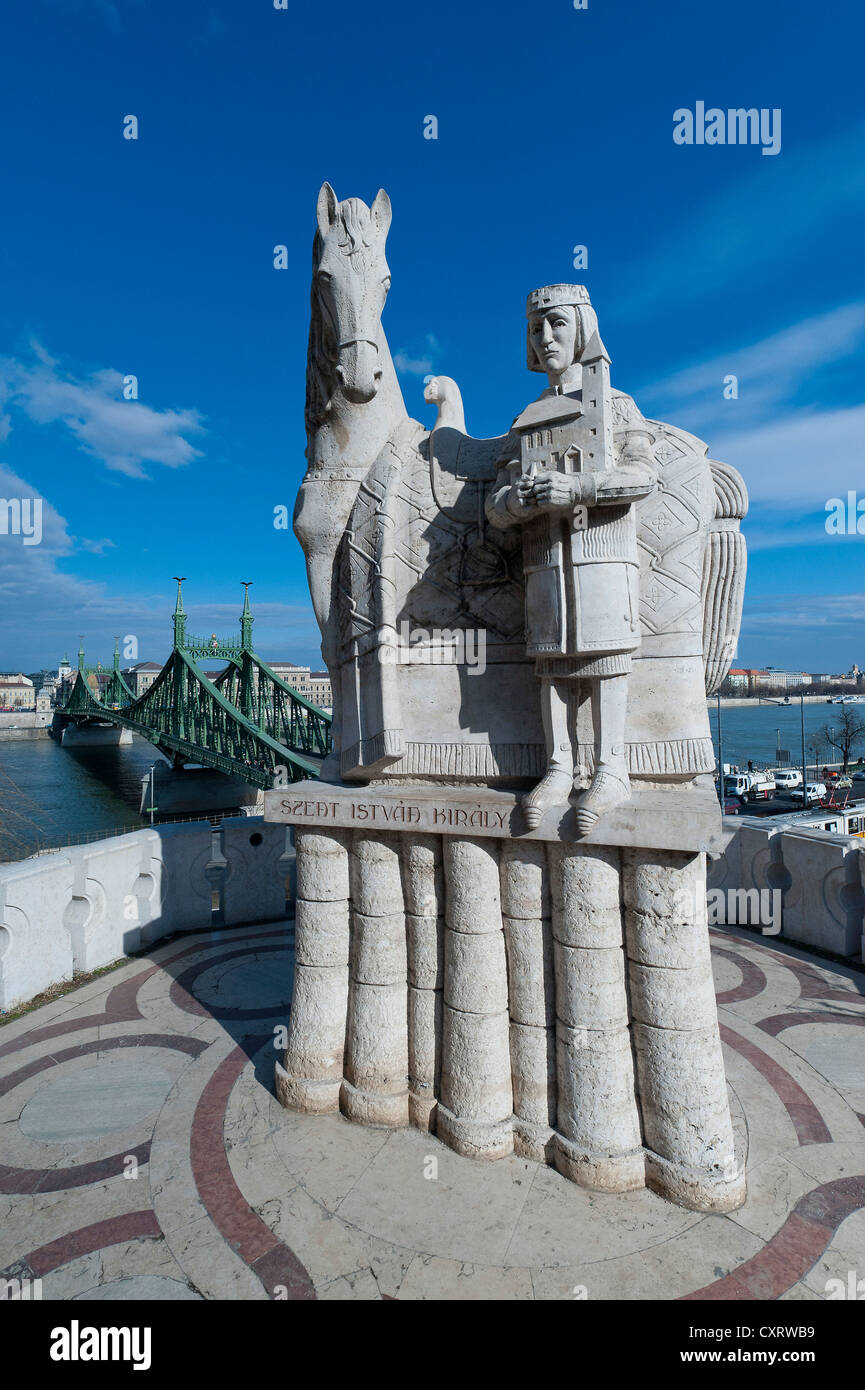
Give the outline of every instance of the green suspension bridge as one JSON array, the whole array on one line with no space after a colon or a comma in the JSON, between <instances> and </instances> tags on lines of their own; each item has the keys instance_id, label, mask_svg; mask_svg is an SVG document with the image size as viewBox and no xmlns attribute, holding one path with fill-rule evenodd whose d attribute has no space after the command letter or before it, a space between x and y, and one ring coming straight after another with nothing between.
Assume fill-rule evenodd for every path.
<instances>
[{"instance_id":1,"label":"green suspension bridge","mask_svg":"<svg viewBox=\"0 0 865 1390\"><path fill-rule=\"evenodd\" d=\"M136 698L120 671L117 642L110 676L100 691L98 677L102 668L86 667L83 645L78 653L78 670L65 704L56 711L54 726L59 733L67 724L113 724L138 734L161 750L175 766L189 762L204 765L263 789L318 776L322 759L330 750L331 716L294 691L254 653L252 639L253 620L246 583L239 640L197 637L187 634L181 577L177 579L173 653L149 689ZM226 662L213 681L205 675L201 662Z\"/></svg>"}]
</instances>

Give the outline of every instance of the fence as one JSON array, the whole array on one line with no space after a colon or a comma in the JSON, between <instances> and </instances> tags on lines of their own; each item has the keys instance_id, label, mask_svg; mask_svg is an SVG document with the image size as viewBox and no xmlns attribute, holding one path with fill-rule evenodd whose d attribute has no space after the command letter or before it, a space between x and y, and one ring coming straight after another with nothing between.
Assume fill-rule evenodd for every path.
<instances>
[{"instance_id":1,"label":"fence","mask_svg":"<svg viewBox=\"0 0 865 1390\"><path fill-rule=\"evenodd\" d=\"M242 815L212 825L208 820L160 825L0 866L0 1010L7 1011L49 988L147 947L172 933L279 920L294 913L294 857L290 827ZM722 889L721 898L737 890L781 891L781 932L786 939L845 957L860 957L865 949L865 841L856 837L775 826L767 818L725 818L726 851L709 865L709 890Z\"/></svg>"},{"instance_id":2,"label":"fence","mask_svg":"<svg viewBox=\"0 0 865 1390\"><path fill-rule=\"evenodd\" d=\"M729 817L724 820L727 843L724 855L709 864L708 887L730 894L731 890L778 890L781 894L781 935L800 945L815 947L841 957L865 958L865 840L822 830L773 826L771 818Z\"/></svg>"},{"instance_id":3,"label":"fence","mask_svg":"<svg viewBox=\"0 0 865 1390\"><path fill-rule=\"evenodd\" d=\"M253 817L226 818L216 827L207 821L162 825L0 866L0 1008L6 1012L52 986L71 980L77 972L88 973L177 932L279 920L294 911L294 858L290 828Z\"/></svg>"}]
</instances>

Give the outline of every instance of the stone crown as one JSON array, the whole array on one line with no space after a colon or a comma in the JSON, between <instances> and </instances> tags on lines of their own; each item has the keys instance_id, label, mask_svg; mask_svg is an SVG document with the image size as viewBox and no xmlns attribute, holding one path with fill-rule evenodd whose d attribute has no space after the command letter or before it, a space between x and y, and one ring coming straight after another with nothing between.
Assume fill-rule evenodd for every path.
<instances>
[{"instance_id":1,"label":"stone crown","mask_svg":"<svg viewBox=\"0 0 865 1390\"><path fill-rule=\"evenodd\" d=\"M564 305L590 304L590 296L585 286L570 284L553 284L534 290L527 296L526 317L539 310Z\"/></svg>"}]
</instances>

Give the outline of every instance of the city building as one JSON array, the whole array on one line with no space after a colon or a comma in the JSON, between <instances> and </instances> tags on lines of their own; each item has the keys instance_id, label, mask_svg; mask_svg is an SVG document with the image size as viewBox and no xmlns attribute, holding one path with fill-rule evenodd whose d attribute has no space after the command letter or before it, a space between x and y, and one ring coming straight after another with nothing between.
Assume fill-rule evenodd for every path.
<instances>
[{"instance_id":1,"label":"city building","mask_svg":"<svg viewBox=\"0 0 865 1390\"><path fill-rule=\"evenodd\" d=\"M749 682L747 670L736 668L731 668L727 674L721 688L722 692L726 692L738 694L746 694L748 690Z\"/></svg>"},{"instance_id":2,"label":"city building","mask_svg":"<svg viewBox=\"0 0 865 1390\"><path fill-rule=\"evenodd\" d=\"M123 671L123 677L137 699L151 687L163 668L161 664L150 661L143 661Z\"/></svg>"},{"instance_id":3,"label":"city building","mask_svg":"<svg viewBox=\"0 0 865 1390\"><path fill-rule=\"evenodd\" d=\"M329 711L332 707L332 691L327 671L312 671L309 667L282 661L273 661L267 663L275 674L304 698L321 708Z\"/></svg>"},{"instance_id":4,"label":"city building","mask_svg":"<svg viewBox=\"0 0 865 1390\"><path fill-rule=\"evenodd\" d=\"M33 710L35 706L35 691L33 681L21 673L2 673L0 677L0 709L7 710Z\"/></svg>"},{"instance_id":5,"label":"city building","mask_svg":"<svg viewBox=\"0 0 865 1390\"><path fill-rule=\"evenodd\" d=\"M331 684L327 671L310 671L310 682L312 690L312 702L321 708L330 711L332 707L333 700Z\"/></svg>"}]
</instances>

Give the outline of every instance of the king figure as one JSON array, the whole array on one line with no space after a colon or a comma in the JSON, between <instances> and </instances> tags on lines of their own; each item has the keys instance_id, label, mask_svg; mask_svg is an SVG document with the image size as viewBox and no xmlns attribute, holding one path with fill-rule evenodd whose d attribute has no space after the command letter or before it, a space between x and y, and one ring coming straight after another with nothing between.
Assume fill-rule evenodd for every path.
<instances>
[{"instance_id":1,"label":"king figure","mask_svg":"<svg viewBox=\"0 0 865 1390\"><path fill-rule=\"evenodd\" d=\"M619 454L615 455L611 415L610 364L585 287L558 283L530 293L527 304L527 354L529 371L545 372L550 386L515 419L485 508L490 523L498 527L522 526L527 652L536 659L548 764L543 778L522 801L527 828L538 828L546 810L572 803L579 835L589 834L599 818L630 798L625 731L631 658L640 645L639 580L635 503L656 489L656 480L650 448L654 438L642 429L630 432ZM593 775L576 763L576 712L585 698L590 699L595 748Z\"/></svg>"}]
</instances>

